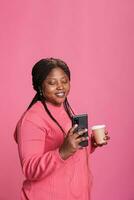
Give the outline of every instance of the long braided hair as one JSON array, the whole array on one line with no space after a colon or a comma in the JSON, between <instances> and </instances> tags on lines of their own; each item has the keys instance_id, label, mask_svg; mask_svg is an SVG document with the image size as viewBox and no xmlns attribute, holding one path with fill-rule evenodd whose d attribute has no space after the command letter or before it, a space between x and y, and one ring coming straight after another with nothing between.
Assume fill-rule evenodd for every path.
<instances>
[{"instance_id":1,"label":"long braided hair","mask_svg":"<svg viewBox=\"0 0 134 200\"><path fill-rule=\"evenodd\" d=\"M70 82L70 72L69 68L65 62L60 59L52 58L45 58L47 59L42 59L36 63L33 67L32 72L32 81L33 87L36 92L36 94L28 107L28 109L32 107L37 101L41 101L44 107L44 108L52 120L56 123L63 133L65 136L65 132L62 127L54 117L51 113L47 106L44 96L43 96L41 91L43 82L47 77L51 70L58 67L62 69L66 74L68 77ZM67 97L64 102L64 107L70 119L72 119L72 115L74 115L74 113L67 99Z\"/></svg>"}]
</instances>

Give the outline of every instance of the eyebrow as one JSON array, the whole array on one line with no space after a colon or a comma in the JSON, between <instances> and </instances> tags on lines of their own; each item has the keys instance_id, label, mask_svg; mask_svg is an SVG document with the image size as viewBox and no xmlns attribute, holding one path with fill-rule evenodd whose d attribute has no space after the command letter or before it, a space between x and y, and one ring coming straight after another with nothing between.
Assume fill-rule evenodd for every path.
<instances>
[{"instance_id":1,"label":"eyebrow","mask_svg":"<svg viewBox=\"0 0 134 200\"><path fill-rule=\"evenodd\" d=\"M50 79L58 79L55 77L50 77L52 76L46 78L47 80ZM61 79L65 78L69 78L66 76L62 76Z\"/></svg>"}]
</instances>

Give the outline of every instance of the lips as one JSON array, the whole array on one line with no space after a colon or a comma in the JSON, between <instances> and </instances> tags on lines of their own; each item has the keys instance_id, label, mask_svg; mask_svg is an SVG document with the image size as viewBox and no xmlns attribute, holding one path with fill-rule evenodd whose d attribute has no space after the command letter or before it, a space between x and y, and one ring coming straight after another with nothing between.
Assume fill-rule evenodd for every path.
<instances>
[{"instance_id":1,"label":"lips","mask_svg":"<svg viewBox=\"0 0 134 200\"><path fill-rule=\"evenodd\" d=\"M60 98L64 98L65 96L65 92L58 92L54 94L56 95L56 96Z\"/></svg>"}]
</instances>

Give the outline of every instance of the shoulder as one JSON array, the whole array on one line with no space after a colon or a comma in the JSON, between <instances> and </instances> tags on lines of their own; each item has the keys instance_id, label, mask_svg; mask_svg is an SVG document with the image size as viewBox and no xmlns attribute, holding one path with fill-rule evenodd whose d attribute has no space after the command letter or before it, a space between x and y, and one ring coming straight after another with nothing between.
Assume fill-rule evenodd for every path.
<instances>
[{"instance_id":1,"label":"shoulder","mask_svg":"<svg viewBox=\"0 0 134 200\"><path fill-rule=\"evenodd\" d=\"M38 119L43 117L45 112L44 108L41 102L39 101L37 101L31 108L26 111L24 115L25 119L32 120L38 120Z\"/></svg>"},{"instance_id":2,"label":"shoulder","mask_svg":"<svg viewBox=\"0 0 134 200\"><path fill-rule=\"evenodd\" d=\"M41 102L36 102L30 109L26 110L18 122L16 127L14 135L16 142L21 141L22 137L24 139L37 139L37 138L42 140L42 137L44 137L44 134L41 133L47 133L48 131L48 127L46 117L46 113L44 108Z\"/></svg>"},{"instance_id":3,"label":"shoulder","mask_svg":"<svg viewBox=\"0 0 134 200\"><path fill-rule=\"evenodd\" d=\"M38 126L43 126L44 124L44 120L45 122L48 117L46 112L41 102L39 101L35 103L31 108L26 111L25 112L22 116L18 123L18 127L19 126L27 122L34 124Z\"/></svg>"}]
</instances>

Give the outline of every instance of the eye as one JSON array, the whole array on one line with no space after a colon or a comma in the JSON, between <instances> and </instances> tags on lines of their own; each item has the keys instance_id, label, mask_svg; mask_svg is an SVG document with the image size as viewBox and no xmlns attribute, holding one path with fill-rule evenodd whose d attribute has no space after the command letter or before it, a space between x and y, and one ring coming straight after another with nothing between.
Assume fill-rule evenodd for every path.
<instances>
[{"instance_id":1,"label":"eye","mask_svg":"<svg viewBox=\"0 0 134 200\"><path fill-rule=\"evenodd\" d=\"M68 83L68 80L67 79L62 79L62 83L66 83L64 84Z\"/></svg>"},{"instance_id":2,"label":"eye","mask_svg":"<svg viewBox=\"0 0 134 200\"><path fill-rule=\"evenodd\" d=\"M52 80L47 82L49 83L47 84L51 85L55 85L56 83L56 81Z\"/></svg>"}]
</instances>

